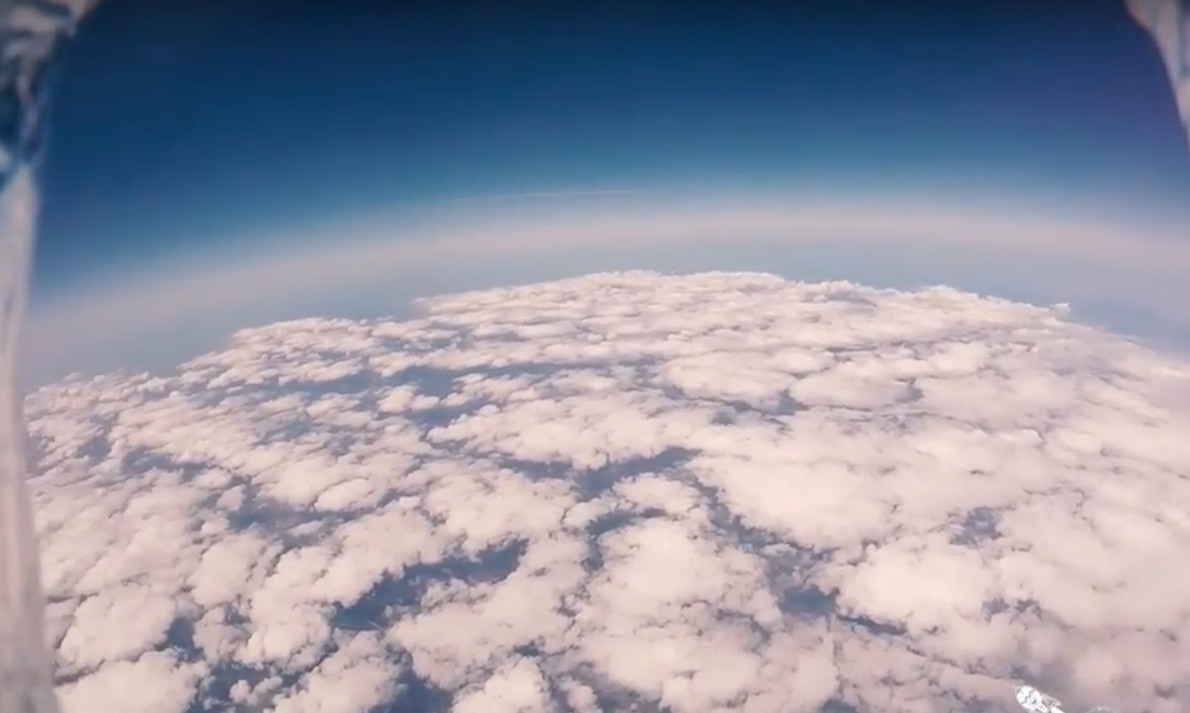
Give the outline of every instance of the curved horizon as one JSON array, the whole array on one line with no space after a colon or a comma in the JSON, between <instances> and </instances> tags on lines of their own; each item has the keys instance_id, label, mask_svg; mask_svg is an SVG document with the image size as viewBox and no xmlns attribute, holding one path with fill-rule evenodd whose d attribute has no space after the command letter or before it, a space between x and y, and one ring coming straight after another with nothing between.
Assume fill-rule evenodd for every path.
<instances>
[{"instance_id":1,"label":"curved horizon","mask_svg":"<svg viewBox=\"0 0 1190 713\"><path fill-rule=\"evenodd\" d=\"M402 312L414 298L489 285L506 278L523 281L634 267L689 271L731 258L722 251L729 248L744 269L770 269L791 278L853 278L880 285L874 260L898 266L891 286L929 283L994 293L999 283L1005 296L1072 303L1077 313L1103 323L1092 302L1106 300L1131 313L1149 311L1167 333L1190 326L1190 312L1176 298L1190 263L1190 244L1168 226L1072 218L1055 210L1024 213L1018 202L968 208L921 195L917 200L809 197L725 198L672 194L663 201L644 191L586 191L474 200L468 212L446 201L447 210L324 223L304 235L285 234L286 251L279 254L267 236L236 252L222 248L120 270L34 305L30 337L31 363L42 364L187 321L215 330L201 343L213 349L234 329L313 314ZM583 197L599 199L595 207L577 205Z\"/></svg>"},{"instance_id":2,"label":"curved horizon","mask_svg":"<svg viewBox=\"0 0 1190 713\"><path fill-rule=\"evenodd\" d=\"M1174 87L1173 110L1120 0L1081 4L1077 15L1026 2L904 13L887 5L862 17L875 32L856 41L854 18L829 8L664 17L659 7L546 18L528 30L514 13L387 9L348 0L332 12L272 1L173 4L134 0L98 12L67 74L46 175L47 209L25 349L25 388L82 373L170 371L168 379L114 378L38 390L27 400L44 568L55 606L45 633L20 428L21 387L11 377L13 340L0 345L0 504L5 510L1 628L0 680L39 681L38 711L53 713L56 684L72 712L122 688L126 708L181 711L216 705L208 679L248 670L304 671L302 680L229 683L227 699L310 711L340 695L349 663L381 663L350 686L376 704L398 679L397 641L423 681L460 682L464 667L417 671L417 652L441 651L441 630L483 618L404 617L383 636L346 634L320 664L334 621L304 645L297 634L317 601L356 606L395 531L402 548L434 529L410 560L448 562L449 549L430 547L446 520L378 519L366 506L419 501L465 522L467 553L517 535L492 523L537 520L553 554L580 553L587 534L640 554L590 593L660 591L675 602L751 601L755 624L788 618L762 578L726 565L717 590L715 561L694 547L695 576L650 581L683 543L712 541L695 526L721 514L827 552L865 550L866 566L818 580L838 616L932 636L1014 596L1013 608L1050 611L1057 626L1044 635L1000 628L997 678L944 683L901 661L901 677L961 701L989 698L1019 665L1043 672L1061 652L1014 661L1022 646L1110 623L1122 637L1074 636L1074 680L1098 697L1125 679L1172 709L1169 623L1179 611L1156 560L1174 561L1185 534L1167 517L1184 498L1186 364L1068 318L1189 355L1190 165L1169 155L1190 114L1181 0L1155 0L1165 15L1132 12L1154 39ZM471 458L446 490L373 490L364 477L332 482L345 438L321 442L317 462L249 436L252 397L293 418L382 427L396 448L369 475L399 476L402 456L423 460L431 442L452 457L502 451L523 465L557 463L657 471L639 494L673 508L691 470L659 490L657 453L702 451L699 510L674 508L669 526L606 527L593 515L564 551L554 545L592 503L589 490L550 520L540 514L566 503L555 489L536 505L514 487L484 502L510 461L485 474ZM371 557L328 546L321 594L279 566L255 595L269 557L233 552L238 526L274 536L273 555L297 532L277 506L350 514L341 535ZM820 640L770 651L780 666L761 665L710 634L712 618L694 628L707 663L740 662L773 685L768 710L789 710L789 691L827 707L840 672ZM674 708L708 709L765 687L720 676L700 693L675 671L648 670L638 640L611 658L599 608L581 638L619 681ZM509 382L498 369L519 360L533 373L557 372L559 354L622 377L620 391L717 402L699 430L681 403L606 402L603 433L590 418L614 381L578 369L551 384L577 398L570 421L542 407L516 412L550 383ZM310 410L268 388L280 355L291 379L325 386L350 373L372 386L419 363L448 376L461 363L498 368L458 380L449 396L427 383L364 393L327 398ZM793 477L756 487L787 447L764 448L746 422L775 404L777 416L844 418L800 433L807 461L784 463ZM19 255L0 335L20 322L36 192L28 180L0 197L21 229L0 236ZM547 687L536 634L479 691L458 689L455 710L488 710L511 681ZM172 637L175 625L226 594L256 599L238 657L230 627ZM939 528L1017 540L992 584L984 549L957 563ZM473 404L472 386L511 398L408 431L425 404ZM1060 519L1072 462L1108 482ZM811 490L805 467L830 452L859 459L878 479L861 484L853 467L826 469ZM140 565L154 586L167 579L157 562L209 564L154 593L119 563ZM887 699L889 658L877 655L851 687ZM57 33L97 0L48 0L35 8L66 13L35 30ZM939 547L906 567L918 547L899 525L877 549L872 530L916 517L917 540ZM6 56L26 73L43 59L22 34ZM1114 551L1075 529L1097 513ZM898 466L907 477L886 503L871 496ZM922 615L923 583L957 584ZM428 318L379 326L351 320L416 311ZM963 435L999 426L1001 453ZM926 420L906 437L900 399ZM567 570L566 557L535 561L535 574ZM206 670L186 644L221 652ZM864 439L830 441L865 417ZM596 689L584 688L571 707L592 711ZM20 120L20 148L42 145ZM532 593L503 587L506 601L533 601ZM334 540L280 556L287 565ZM1005 519L973 517L1012 501ZM40 648L55 641L56 679ZM661 356L647 375L630 358ZM107 498L110 474L130 501ZM968 478L949 494L935 477ZM236 574L237 562L263 565L252 577ZM1081 586L1098 597L1063 605ZM1150 592L1129 598L1116 577ZM609 615L634 603L605 597ZM630 271L563 283L550 278ZM651 331L637 320L668 311ZM243 519L258 504L264 529ZM1095 558L1098 581L1078 580ZM15 692L0 685L0 713ZM674 638L652 652L671 658Z\"/></svg>"}]
</instances>

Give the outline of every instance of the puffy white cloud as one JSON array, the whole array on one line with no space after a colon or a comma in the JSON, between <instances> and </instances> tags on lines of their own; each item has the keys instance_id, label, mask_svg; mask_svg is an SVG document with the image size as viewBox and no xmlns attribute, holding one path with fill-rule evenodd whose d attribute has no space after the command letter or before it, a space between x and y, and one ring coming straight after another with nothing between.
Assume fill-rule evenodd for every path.
<instances>
[{"instance_id":1,"label":"puffy white cloud","mask_svg":"<svg viewBox=\"0 0 1190 713\"><path fill-rule=\"evenodd\" d=\"M183 662L175 655L167 652L147 651L134 661L119 661L103 667L93 674L59 687L59 700L65 710L84 711L114 705L129 713L155 713L159 711L185 711L193 698L194 690L207 671L205 665Z\"/></svg>"},{"instance_id":2,"label":"puffy white cloud","mask_svg":"<svg viewBox=\"0 0 1190 713\"><path fill-rule=\"evenodd\" d=\"M1066 312L937 288L911 292L869 289L849 283L801 284L766 275L621 273L430 299L419 318L401 323L304 320L239 332L227 350L193 359L168 376L119 374L64 382L35 392L26 402L36 460L35 492L64 707L78 713L104 699L131 711L262 710L283 713L350 713L396 702L426 710L590 713L642 703L680 713L809 711L827 707L925 713L987 703L1011 706L1009 682L1025 676L1075 708L1094 703L1164 713L1190 702L1190 578L1181 567L1190 546L1190 366L1069 320Z\"/></svg>"},{"instance_id":3,"label":"puffy white cloud","mask_svg":"<svg viewBox=\"0 0 1190 713\"><path fill-rule=\"evenodd\" d=\"M394 653L387 649L380 637L374 633L355 634L305 676L295 690L282 693L275 702L275 713L352 713L374 709L390 700L398 688L393 683L399 673L399 665L394 663Z\"/></svg>"}]
</instances>

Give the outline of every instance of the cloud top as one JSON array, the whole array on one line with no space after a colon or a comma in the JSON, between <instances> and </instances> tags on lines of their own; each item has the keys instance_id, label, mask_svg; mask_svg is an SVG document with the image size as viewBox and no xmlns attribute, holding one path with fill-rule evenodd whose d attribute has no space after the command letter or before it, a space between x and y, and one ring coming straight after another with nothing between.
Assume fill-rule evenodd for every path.
<instances>
[{"instance_id":1,"label":"cloud top","mask_svg":"<svg viewBox=\"0 0 1190 713\"><path fill-rule=\"evenodd\" d=\"M1024 305L939 287L909 293L844 283L806 284L750 272L671 276L634 271L429 299L410 321L300 320L239 332L226 350L197 358L164 377L118 374L46 387L27 401L37 467L35 489L62 700L67 713L82 713L102 699L129 711L246 710L355 713L386 706L459 712L600 711L663 707L678 713L842 710L923 713L989 704L1012 706L1010 681L1026 677L1071 705L1174 713L1190 699L1190 579L1176 574L1190 543L1190 366L1070 321L1064 309Z\"/></svg>"}]
</instances>

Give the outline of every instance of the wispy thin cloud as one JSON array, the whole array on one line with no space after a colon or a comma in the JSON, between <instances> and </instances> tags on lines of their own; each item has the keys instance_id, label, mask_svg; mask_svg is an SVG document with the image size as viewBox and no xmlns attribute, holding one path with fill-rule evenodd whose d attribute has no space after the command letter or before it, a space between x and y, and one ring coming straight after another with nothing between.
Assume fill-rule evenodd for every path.
<instances>
[{"instance_id":1,"label":"wispy thin cloud","mask_svg":"<svg viewBox=\"0 0 1190 713\"><path fill-rule=\"evenodd\" d=\"M534 191L502 194L475 195L450 198L432 202L427 205L483 204L494 203L560 200L573 199L607 197L623 197L656 195L656 192L636 189L575 189L569 190Z\"/></svg>"}]
</instances>

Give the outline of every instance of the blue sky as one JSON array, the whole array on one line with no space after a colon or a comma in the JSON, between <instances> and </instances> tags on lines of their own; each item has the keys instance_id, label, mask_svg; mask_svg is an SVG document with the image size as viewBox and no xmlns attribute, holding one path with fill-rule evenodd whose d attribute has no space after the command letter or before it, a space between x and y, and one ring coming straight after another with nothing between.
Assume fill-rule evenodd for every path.
<instances>
[{"instance_id":1,"label":"blue sky","mask_svg":"<svg viewBox=\"0 0 1190 713\"><path fill-rule=\"evenodd\" d=\"M551 190L728 185L738 190L791 183L875 193L890 185L1003 193L1143 212L1170 210L1190 192L1190 170L1166 78L1149 42L1118 1L954 3L936 2L750 3L735 7L641 2L574 12L544 3L498 8L486 3L444 3L418 8L352 0L334 5L253 0L161 3L156 0L112 0L96 12L68 56L57 90L38 264L39 294L51 293L82 275L151 258L202 251L321 220L462 196Z\"/></svg>"},{"instance_id":2,"label":"blue sky","mask_svg":"<svg viewBox=\"0 0 1190 713\"><path fill-rule=\"evenodd\" d=\"M1184 277L1190 269L1190 158L1162 61L1121 0L1069 2L827 2L707 4L605 3L578 11L547 3L440 3L419 7L354 0L325 5L267 0L108 0L91 16L62 64L50 126L27 363L36 383L76 370L162 367L222 344L235 329L309 315L376 316L401 313L416 296L613 269L760 269L802 279L849 279L889 288L941 284L1038 302L1071 302L1082 318L1190 348Z\"/></svg>"}]
</instances>

